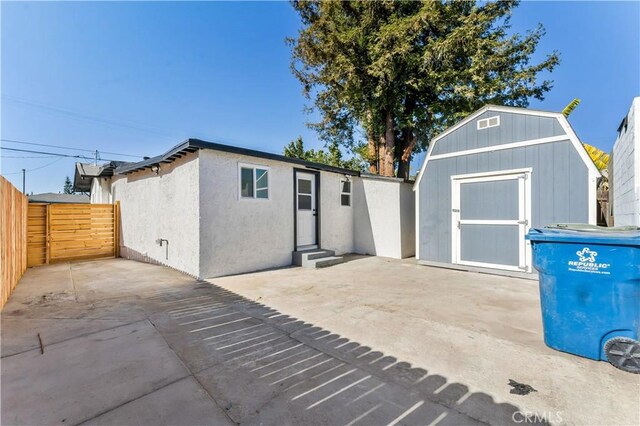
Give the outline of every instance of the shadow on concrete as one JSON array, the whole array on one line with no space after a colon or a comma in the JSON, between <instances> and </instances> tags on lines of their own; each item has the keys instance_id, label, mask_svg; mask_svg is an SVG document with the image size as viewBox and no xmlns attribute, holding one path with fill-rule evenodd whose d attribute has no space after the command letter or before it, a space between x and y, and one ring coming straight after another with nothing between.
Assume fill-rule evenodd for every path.
<instances>
[{"instance_id":1,"label":"shadow on concrete","mask_svg":"<svg viewBox=\"0 0 640 426\"><path fill-rule=\"evenodd\" d=\"M152 321L201 383L235 422L270 424L364 424L368 425L415 424L514 424L514 413L520 411L518 407L507 403L497 403L487 393L471 391L465 384L448 382L446 377L412 365L336 334L282 313L206 281L198 281L188 294L182 292L155 296L154 302L163 307L164 313ZM474 362L474 354L469 354L469 362Z\"/></svg>"}]
</instances>

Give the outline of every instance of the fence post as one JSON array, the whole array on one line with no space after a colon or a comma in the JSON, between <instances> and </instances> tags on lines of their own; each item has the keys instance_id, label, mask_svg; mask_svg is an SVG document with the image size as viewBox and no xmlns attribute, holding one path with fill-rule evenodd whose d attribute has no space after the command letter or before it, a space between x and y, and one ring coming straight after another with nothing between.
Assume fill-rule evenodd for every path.
<instances>
[{"instance_id":1,"label":"fence post","mask_svg":"<svg viewBox=\"0 0 640 426\"><path fill-rule=\"evenodd\" d=\"M120 246L119 242L120 236L120 201L116 201L114 205L114 245L115 243L114 251L114 255L116 258L120 257Z\"/></svg>"}]
</instances>

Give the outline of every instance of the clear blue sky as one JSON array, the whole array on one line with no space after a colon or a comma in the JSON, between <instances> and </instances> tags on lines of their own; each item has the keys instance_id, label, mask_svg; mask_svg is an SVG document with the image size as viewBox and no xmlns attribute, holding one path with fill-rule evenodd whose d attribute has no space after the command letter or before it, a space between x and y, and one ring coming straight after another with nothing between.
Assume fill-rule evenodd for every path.
<instances>
[{"instance_id":1,"label":"clear blue sky","mask_svg":"<svg viewBox=\"0 0 640 426\"><path fill-rule=\"evenodd\" d=\"M300 23L288 2L236 3L209 2L189 3L113 3L105 2L15 3L1 2L1 137L7 139L137 155L155 156L190 136L278 153L287 142L302 134L309 149L321 147L315 134L305 127L304 100L300 86L289 71L290 52L283 39L295 35ZM615 132L634 96L640 95L640 2L523 2L513 15L514 31L522 32L542 22L548 31L539 48L539 54L553 50L561 51L562 63L552 75L556 85L543 103L533 102L532 107L548 110L560 110L576 96L583 102L569 118L581 139L609 152L615 138ZM61 192L65 175L72 176L74 159L46 158L9 158L38 155L2 151L2 173L21 189L21 178L20 169L27 168L27 192ZM7 147L92 155L83 151L61 150L2 142ZM133 159L102 153L104 159Z\"/></svg>"}]
</instances>

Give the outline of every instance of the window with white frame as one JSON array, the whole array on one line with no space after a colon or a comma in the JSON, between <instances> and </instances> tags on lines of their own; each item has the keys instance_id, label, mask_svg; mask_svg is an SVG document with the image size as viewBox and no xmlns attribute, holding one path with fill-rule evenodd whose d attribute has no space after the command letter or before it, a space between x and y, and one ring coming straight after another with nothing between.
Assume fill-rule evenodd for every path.
<instances>
[{"instance_id":1,"label":"window with white frame","mask_svg":"<svg viewBox=\"0 0 640 426\"><path fill-rule=\"evenodd\" d=\"M351 206L351 182L348 180L341 180L340 184L341 186L341 206Z\"/></svg>"},{"instance_id":2,"label":"window with white frame","mask_svg":"<svg viewBox=\"0 0 640 426\"><path fill-rule=\"evenodd\" d=\"M500 125L500 117L498 116L495 116L484 119L478 120L477 123L477 129L479 130L494 127L496 127Z\"/></svg>"},{"instance_id":3,"label":"window with white frame","mask_svg":"<svg viewBox=\"0 0 640 426\"><path fill-rule=\"evenodd\" d=\"M245 199L269 199L269 168L265 167L240 164L239 167L240 194L240 198Z\"/></svg>"}]
</instances>

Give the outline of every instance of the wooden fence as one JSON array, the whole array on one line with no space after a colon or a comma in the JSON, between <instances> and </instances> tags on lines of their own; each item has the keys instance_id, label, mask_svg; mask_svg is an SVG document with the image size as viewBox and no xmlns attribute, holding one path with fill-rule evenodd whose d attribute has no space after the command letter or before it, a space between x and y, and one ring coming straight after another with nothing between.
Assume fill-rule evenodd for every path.
<instances>
[{"instance_id":1,"label":"wooden fence","mask_svg":"<svg viewBox=\"0 0 640 426\"><path fill-rule=\"evenodd\" d=\"M4 306L27 267L27 220L28 198L7 181L4 177L0 177L0 294L0 309Z\"/></svg>"},{"instance_id":2,"label":"wooden fence","mask_svg":"<svg viewBox=\"0 0 640 426\"><path fill-rule=\"evenodd\" d=\"M66 261L113 257L118 257L118 215L119 204L29 204L28 241L28 266L34 266Z\"/></svg>"}]
</instances>

